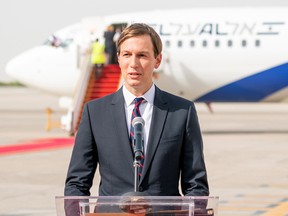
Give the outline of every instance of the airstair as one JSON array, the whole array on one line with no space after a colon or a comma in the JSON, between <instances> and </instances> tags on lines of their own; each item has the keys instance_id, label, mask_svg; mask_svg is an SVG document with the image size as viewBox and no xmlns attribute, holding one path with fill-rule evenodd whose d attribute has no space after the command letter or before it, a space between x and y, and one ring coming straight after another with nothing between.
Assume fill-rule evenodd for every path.
<instances>
[{"instance_id":1,"label":"airstair","mask_svg":"<svg viewBox=\"0 0 288 216\"><path fill-rule=\"evenodd\" d=\"M70 111L71 112L67 114L71 116L70 121L69 133L71 136L76 133L81 119L84 106L85 103L91 100L99 98L107 95L113 93L118 90L121 80L121 74L120 69L118 65L107 65L103 67L101 73L96 73L92 69L89 59L90 59L88 56L83 62L81 69L81 74L74 98L73 99L73 105Z\"/></svg>"}]
</instances>

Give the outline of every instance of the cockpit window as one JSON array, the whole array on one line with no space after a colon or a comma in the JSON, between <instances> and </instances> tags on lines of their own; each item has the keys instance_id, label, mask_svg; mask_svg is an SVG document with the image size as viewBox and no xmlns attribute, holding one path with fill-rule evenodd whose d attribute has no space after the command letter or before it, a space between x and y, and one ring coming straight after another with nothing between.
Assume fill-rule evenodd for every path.
<instances>
[{"instance_id":1,"label":"cockpit window","mask_svg":"<svg viewBox=\"0 0 288 216\"><path fill-rule=\"evenodd\" d=\"M70 39L66 39L61 42L60 45L61 47L65 47L64 48L69 46L73 41L73 40L71 37Z\"/></svg>"},{"instance_id":2,"label":"cockpit window","mask_svg":"<svg viewBox=\"0 0 288 216\"><path fill-rule=\"evenodd\" d=\"M61 47L65 48L69 46L73 41L73 40L74 39L70 38L64 40L54 35L50 35L52 36L49 36L47 40L43 43L46 45L54 47Z\"/></svg>"}]
</instances>

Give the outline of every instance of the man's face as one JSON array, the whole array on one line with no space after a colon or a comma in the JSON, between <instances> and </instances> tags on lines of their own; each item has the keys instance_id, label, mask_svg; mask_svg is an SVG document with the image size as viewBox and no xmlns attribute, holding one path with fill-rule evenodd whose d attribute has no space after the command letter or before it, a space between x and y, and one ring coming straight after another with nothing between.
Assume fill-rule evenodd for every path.
<instances>
[{"instance_id":1,"label":"man's face","mask_svg":"<svg viewBox=\"0 0 288 216\"><path fill-rule=\"evenodd\" d=\"M152 78L154 69L158 68L161 62L162 56L161 54L155 58L153 50L153 45L151 39L149 35L139 36L130 38L126 40L121 44L120 48L120 52L118 55L118 59L119 65L121 69L122 75L125 81L124 84L128 90L132 93L137 96L143 95L150 88L152 84Z\"/></svg>"}]
</instances>

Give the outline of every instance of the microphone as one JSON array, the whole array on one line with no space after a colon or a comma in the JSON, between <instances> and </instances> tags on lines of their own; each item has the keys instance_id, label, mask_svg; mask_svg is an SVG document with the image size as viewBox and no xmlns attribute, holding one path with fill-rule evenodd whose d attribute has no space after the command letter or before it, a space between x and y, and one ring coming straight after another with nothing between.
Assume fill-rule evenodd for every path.
<instances>
[{"instance_id":1,"label":"microphone","mask_svg":"<svg viewBox=\"0 0 288 216\"><path fill-rule=\"evenodd\" d=\"M143 133L143 128L145 124L144 119L141 117L135 117L132 122L132 126L134 127L134 137L133 144L134 150L135 160L140 161L142 156L144 153L143 144L144 146Z\"/></svg>"}]
</instances>

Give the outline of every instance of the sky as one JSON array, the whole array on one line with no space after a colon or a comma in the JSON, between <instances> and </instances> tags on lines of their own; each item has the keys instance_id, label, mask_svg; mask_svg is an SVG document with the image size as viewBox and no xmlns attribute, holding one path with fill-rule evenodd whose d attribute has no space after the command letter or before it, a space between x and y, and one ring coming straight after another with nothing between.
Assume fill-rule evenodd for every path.
<instances>
[{"instance_id":1,"label":"sky","mask_svg":"<svg viewBox=\"0 0 288 216\"><path fill-rule=\"evenodd\" d=\"M43 43L48 36L54 32L64 27L80 21L82 18L94 16L104 16L119 13L132 12L161 9L208 7L231 7L254 6L288 6L288 0L198 0L167 0L163 1L151 0L140 1L132 0L123 0L119 1L111 0L100 1L94 0L52 0L48 1L38 0L1 0L0 5L0 82L14 81L4 73L6 64L10 59L24 51Z\"/></svg>"}]
</instances>

